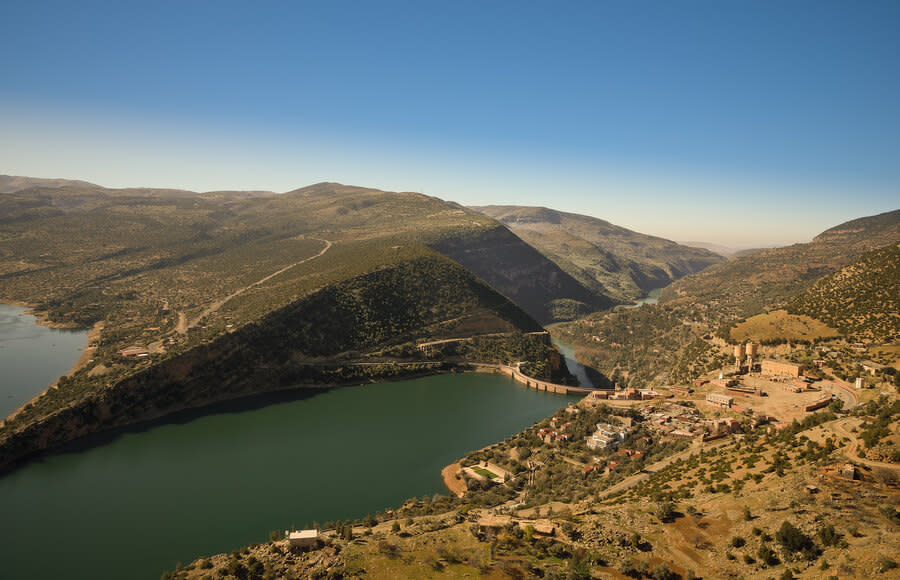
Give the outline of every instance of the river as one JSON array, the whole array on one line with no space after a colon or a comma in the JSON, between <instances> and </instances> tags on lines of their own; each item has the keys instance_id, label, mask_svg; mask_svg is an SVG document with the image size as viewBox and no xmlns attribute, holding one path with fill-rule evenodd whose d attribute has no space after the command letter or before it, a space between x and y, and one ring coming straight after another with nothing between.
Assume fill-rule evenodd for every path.
<instances>
[{"instance_id":1,"label":"river","mask_svg":"<svg viewBox=\"0 0 900 580\"><path fill-rule=\"evenodd\" d=\"M53 382L72 368L87 343L87 331L53 329L37 325L35 317L24 313L27 309L0 303L0 418L4 418L43 391Z\"/></svg>"},{"instance_id":2,"label":"river","mask_svg":"<svg viewBox=\"0 0 900 580\"><path fill-rule=\"evenodd\" d=\"M583 387L596 387L586 371L585 367L578 362L575 356L574 347L554 339L553 343L565 358L565 363L569 372L579 380L579 385Z\"/></svg>"},{"instance_id":3,"label":"river","mask_svg":"<svg viewBox=\"0 0 900 580\"><path fill-rule=\"evenodd\" d=\"M562 408L573 398L524 388L505 376L458 374L315 392L298 390L223 403L201 411L186 411L152 423L85 438L56 453L44 456L0 478L0 559L3 579L108 578L158 578L161 572L204 555L230 551L248 543L265 541L270 531L338 519L354 519L399 505L406 498L446 492L439 474L442 467L470 451L503 439Z\"/></svg>"}]
</instances>

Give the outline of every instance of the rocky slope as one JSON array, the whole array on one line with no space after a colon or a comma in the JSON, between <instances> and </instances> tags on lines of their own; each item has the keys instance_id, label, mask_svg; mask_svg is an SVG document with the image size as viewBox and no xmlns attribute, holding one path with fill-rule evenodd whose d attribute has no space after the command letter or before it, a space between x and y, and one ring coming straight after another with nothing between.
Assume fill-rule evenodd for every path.
<instances>
[{"instance_id":1,"label":"rocky slope","mask_svg":"<svg viewBox=\"0 0 900 580\"><path fill-rule=\"evenodd\" d=\"M668 240L635 232L589 216L562 212L542 207L500 206L483 206L471 208L498 220L527 242L549 257L564 270L594 292L624 301L641 297L649 290L662 287L681 277L724 261L723 257L705 249L685 246Z\"/></svg>"}]
</instances>

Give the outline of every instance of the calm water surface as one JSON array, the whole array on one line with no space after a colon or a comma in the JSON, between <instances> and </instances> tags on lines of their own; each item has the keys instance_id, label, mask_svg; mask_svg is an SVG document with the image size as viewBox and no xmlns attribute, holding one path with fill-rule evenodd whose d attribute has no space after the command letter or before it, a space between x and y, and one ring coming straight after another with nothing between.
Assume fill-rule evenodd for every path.
<instances>
[{"instance_id":1,"label":"calm water surface","mask_svg":"<svg viewBox=\"0 0 900 580\"><path fill-rule=\"evenodd\" d=\"M91 438L0 477L0 559L3 579L158 578L162 571L204 555L230 551L248 543L266 541L269 531L337 519L355 519L399 504L405 498L446 492L440 477L441 468L467 452L502 439L543 418L572 399L525 388L503 376L468 374L442 376L311 393L297 391L221 404L202 414L188 411L165 421Z\"/></svg>"},{"instance_id":2,"label":"calm water surface","mask_svg":"<svg viewBox=\"0 0 900 580\"><path fill-rule=\"evenodd\" d=\"M26 309L0 303L0 418L4 418L43 391L53 382L71 369L80 356L83 349L87 344L87 331L51 329L37 325L35 317L24 314Z\"/></svg>"},{"instance_id":3,"label":"calm water surface","mask_svg":"<svg viewBox=\"0 0 900 580\"><path fill-rule=\"evenodd\" d=\"M662 291L663 287L649 290L647 297L634 301L636 302L635 306L641 306L645 304L657 304Z\"/></svg>"},{"instance_id":4,"label":"calm water surface","mask_svg":"<svg viewBox=\"0 0 900 580\"><path fill-rule=\"evenodd\" d=\"M579 380L579 385L583 387L595 387L584 366L577 361L573 347L557 340L553 340L554 344L565 358L565 363L569 372Z\"/></svg>"}]
</instances>

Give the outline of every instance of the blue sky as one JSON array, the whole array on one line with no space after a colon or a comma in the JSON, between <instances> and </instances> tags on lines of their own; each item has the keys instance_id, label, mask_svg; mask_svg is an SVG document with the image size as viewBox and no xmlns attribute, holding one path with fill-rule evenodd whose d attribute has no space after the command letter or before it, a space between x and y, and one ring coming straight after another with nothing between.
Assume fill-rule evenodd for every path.
<instances>
[{"instance_id":1,"label":"blue sky","mask_svg":"<svg viewBox=\"0 0 900 580\"><path fill-rule=\"evenodd\" d=\"M492 2L50 2L31 0L0 6L0 173L83 179L114 187L146 185L204 190L228 188L287 190L325 180L396 190L420 191L466 204L528 204L590 214L636 230L679 240L702 240L740 246L802 242L840 221L900 208L900 2L684 2Z\"/></svg>"}]
</instances>

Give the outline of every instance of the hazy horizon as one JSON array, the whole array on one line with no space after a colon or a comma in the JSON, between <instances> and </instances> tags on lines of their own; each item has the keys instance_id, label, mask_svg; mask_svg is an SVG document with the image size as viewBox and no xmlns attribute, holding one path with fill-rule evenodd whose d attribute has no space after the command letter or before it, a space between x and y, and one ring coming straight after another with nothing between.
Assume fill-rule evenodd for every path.
<instances>
[{"instance_id":1,"label":"hazy horizon","mask_svg":"<svg viewBox=\"0 0 900 580\"><path fill-rule=\"evenodd\" d=\"M84 180L108 187L164 187L202 191L228 189L287 191L324 180L394 191L417 191L467 205L540 205L593 216L645 234L744 248L804 242L843 221L896 209L900 179L900 78L897 74L899 4L884 1L852 6L839 2L765 4L573 2L563 4L463 3L440 7L403 3L266 4L171 2L136 4L45 2L8 4L0 8L0 47L11 57L0 62L0 173Z\"/></svg>"}]
</instances>

